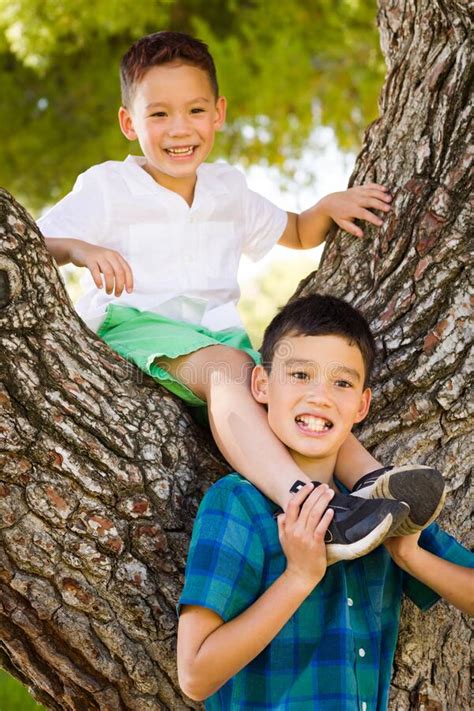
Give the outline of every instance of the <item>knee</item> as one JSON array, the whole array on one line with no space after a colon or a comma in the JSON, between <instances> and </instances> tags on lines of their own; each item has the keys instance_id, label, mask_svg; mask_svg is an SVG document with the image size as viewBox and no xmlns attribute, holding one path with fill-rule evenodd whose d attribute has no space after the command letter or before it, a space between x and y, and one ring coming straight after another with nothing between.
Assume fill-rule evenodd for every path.
<instances>
[{"instance_id":1,"label":"knee","mask_svg":"<svg viewBox=\"0 0 474 711\"><path fill-rule=\"evenodd\" d=\"M231 347L225 346L216 346L213 354L206 364L205 369L207 376L206 380L210 385L241 384L248 386L250 382L250 376L255 364L252 358L247 353Z\"/></svg>"}]
</instances>

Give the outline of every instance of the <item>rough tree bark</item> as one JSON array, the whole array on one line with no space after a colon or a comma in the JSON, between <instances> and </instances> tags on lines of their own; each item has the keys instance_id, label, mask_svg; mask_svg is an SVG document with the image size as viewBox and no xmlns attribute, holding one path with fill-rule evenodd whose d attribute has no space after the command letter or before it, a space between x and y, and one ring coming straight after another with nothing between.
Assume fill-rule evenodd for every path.
<instances>
[{"instance_id":1,"label":"rough tree bark","mask_svg":"<svg viewBox=\"0 0 474 711\"><path fill-rule=\"evenodd\" d=\"M174 666L175 603L177 599L193 517L203 490L227 469L206 433L191 421L181 404L131 367L84 327L75 314L41 238L23 209L3 190L0 201L0 664L24 682L49 710L148 711L198 708L179 693ZM384 356L377 375L376 405L362 432L363 439L384 460L429 462L444 469L450 493L443 519L445 527L467 543L468 472L467 319L469 187L468 126L469 117L468 70L470 55L467 6L454 0L380 0L379 25L389 73L381 98L381 118L369 128L351 181L377 180L389 186L394 195L394 211L382 229L359 242L338 232L330 236L320 270L301 285L302 294L319 289L345 296L368 314ZM395 670L391 709L468 709L468 626L461 615L441 604L427 617L406 606Z\"/></svg>"},{"instance_id":2,"label":"rough tree bark","mask_svg":"<svg viewBox=\"0 0 474 711\"><path fill-rule=\"evenodd\" d=\"M361 242L337 234L327 242L320 269L300 287L303 293L319 290L342 296L360 308L370 320L383 356L375 378L374 406L361 431L361 439L383 461L421 461L443 469L450 493L440 522L467 546L472 495L469 476L472 465L472 404L469 400L469 376L472 371L472 340L468 329L470 277L469 238L472 227L472 100L470 95L472 50L467 4L440 0L380 1L379 25L388 74L380 100L381 118L369 127L350 183L374 181L387 185L394 196L392 213L382 229ZM390 708L454 711L469 708L469 621L441 603L427 616L406 604L395 665Z\"/></svg>"}]
</instances>

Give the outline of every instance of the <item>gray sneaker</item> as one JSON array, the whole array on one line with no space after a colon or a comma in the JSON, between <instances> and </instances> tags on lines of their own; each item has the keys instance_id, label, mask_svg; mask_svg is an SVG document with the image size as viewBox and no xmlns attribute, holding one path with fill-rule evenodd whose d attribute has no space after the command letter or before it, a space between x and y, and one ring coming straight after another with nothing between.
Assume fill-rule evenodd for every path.
<instances>
[{"instance_id":1,"label":"gray sneaker","mask_svg":"<svg viewBox=\"0 0 474 711\"><path fill-rule=\"evenodd\" d=\"M327 564L330 565L342 560L350 560L368 554L398 529L409 514L409 506L402 502L377 498L368 500L345 494L335 493L328 506L334 510L334 515L329 525L325 538L327 557ZM290 489L291 493L295 493L304 486L304 482L297 480ZM321 482L313 481L314 486L319 486Z\"/></svg>"},{"instance_id":2,"label":"gray sneaker","mask_svg":"<svg viewBox=\"0 0 474 711\"><path fill-rule=\"evenodd\" d=\"M397 467L391 466L381 468L362 477L353 488L351 496L367 499L374 499L378 498L395 500L407 503L410 508L409 514L392 535L409 535L424 529L437 518L443 506L446 494L443 476L438 470L428 466L415 464Z\"/></svg>"}]
</instances>

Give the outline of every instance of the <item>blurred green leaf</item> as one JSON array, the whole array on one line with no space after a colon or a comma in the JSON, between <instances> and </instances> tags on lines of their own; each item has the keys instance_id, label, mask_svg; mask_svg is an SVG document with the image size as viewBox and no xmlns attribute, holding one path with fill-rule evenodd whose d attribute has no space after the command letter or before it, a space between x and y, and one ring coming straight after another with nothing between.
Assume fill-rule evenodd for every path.
<instances>
[{"instance_id":1,"label":"blurred green leaf","mask_svg":"<svg viewBox=\"0 0 474 711\"><path fill-rule=\"evenodd\" d=\"M4 671L0 670L0 711L42 711L43 707L35 702L29 693L26 687Z\"/></svg>"},{"instance_id":2,"label":"blurred green leaf","mask_svg":"<svg viewBox=\"0 0 474 711\"><path fill-rule=\"evenodd\" d=\"M255 277L242 284L242 294L239 304L239 312L247 332L254 347L258 349L261 344L264 330L276 314L279 308L286 304L295 291L300 281L318 268L320 251L312 250L306 254L301 252L298 256L291 255L286 259L276 259L267 266Z\"/></svg>"},{"instance_id":3,"label":"blurred green leaf","mask_svg":"<svg viewBox=\"0 0 474 711\"><path fill-rule=\"evenodd\" d=\"M283 171L291 171L313 128L321 123L334 128L340 147L354 149L360 145L363 129L377 114L376 100L384 74L376 27L376 0L229 0L156 0L142 4L131 0L97 0L92 4L84 0L0 0L0 122L8 128L0 150L0 183L36 212L68 192L77 174L93 164L110 159L121 159L134 148L121 136L116 117L120 100L118 76L119 60L130 44L143 34L166 28L188 31L207 41L216 60L221 88L229 102L229 118L225 129L219 136L213 156L248 164L257 162L279 166Z\"/></svg>"}]
</instances>

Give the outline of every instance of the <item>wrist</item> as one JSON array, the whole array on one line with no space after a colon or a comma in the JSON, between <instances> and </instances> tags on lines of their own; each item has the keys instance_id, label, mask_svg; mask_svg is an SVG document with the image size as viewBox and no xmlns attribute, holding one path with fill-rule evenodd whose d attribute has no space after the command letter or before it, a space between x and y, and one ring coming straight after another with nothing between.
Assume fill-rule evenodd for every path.
<instances>
[{"instance_id":1,"label":"wrist","mask_svg":"<svg viewBox=\"0 0 474 711\"><path fill-rule=\"evenodd\" d=\"M416 567L416 563L422 550L417 543L414 546L412 541L410 541L408 537L402 537L399 544L388 549L395 563L404 570L409 573Z\"/></svg>"},{"instance_id":2,"label":"wrist","mask_svg":"<svg viewBox=\"0 0 474 711\"><path fill-rule=\"evenodd\" d=\"M299 570L292 569L291 565L288 565L281 577L284 582L289 594L292 594L304 600L308 596L321 580L322 576L309 575Z\"/></svg>"},{"instance_id":3,"label":"wrist","mask_svg":"<svg viewBox=\"0 0 474 711\"><path fill-rule=\"evenodd\" d=\"M313 207L314 212L319 215L329 220L332 220L330 208L330 201L333 194L328 194L321 198Z\"/></svg>"},{"instance_id":4,"label":"wrist","mask_svg":"<svg viewBox=\"0 0 474 711\"><path fill-rule=\"evenodd\" d=\"M65 252L68 262L69 262L78 266L82 266L81 256L79 250L83 240L72 238L68 238L65 242L64 248Z\"/></svg>"}]
</instances>

